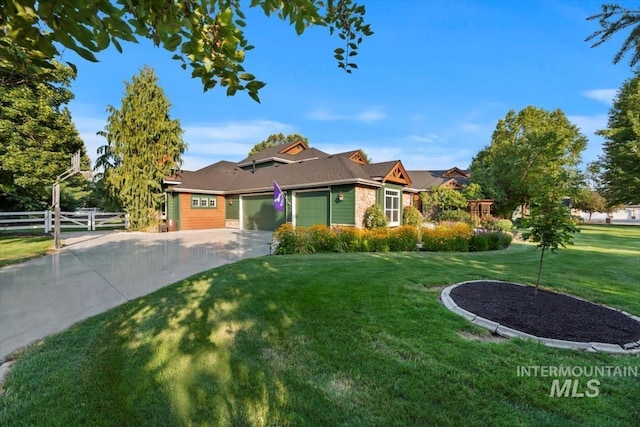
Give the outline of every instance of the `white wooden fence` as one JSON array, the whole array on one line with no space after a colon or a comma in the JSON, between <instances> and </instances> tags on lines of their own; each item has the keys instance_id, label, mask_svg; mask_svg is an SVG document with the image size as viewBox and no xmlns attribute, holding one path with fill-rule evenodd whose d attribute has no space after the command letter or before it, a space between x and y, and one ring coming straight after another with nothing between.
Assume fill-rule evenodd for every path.
<instances>
[{"instance_id":1,"label":"white wooden fence","mask_svg":"<svg viewBox=\"0 0 640 427\"><path fill-rule=\"evenodd\" d=\"M121 228L124 229L129 229L129 223L128 214L121 212L61 212L61 229L69 231L72 230L84 230L91 231L108 228L113 229ZM54 225L54 213L50 210L43 211L23 212L0 212L0 233L10 231L32 231L41 230L45 233L52 232Z\"/></svg>"}]
</instances>

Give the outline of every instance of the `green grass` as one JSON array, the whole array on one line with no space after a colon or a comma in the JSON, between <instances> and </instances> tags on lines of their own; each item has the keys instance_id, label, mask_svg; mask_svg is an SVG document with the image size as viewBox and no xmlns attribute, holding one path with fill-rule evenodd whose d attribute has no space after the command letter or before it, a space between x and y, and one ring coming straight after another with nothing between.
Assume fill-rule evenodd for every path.
<instances>
[{"instance_id":1,"label":"green grass","mask_svg":"<svg viewBox=\"0 0 640 427\"><path fill-rule=\"evenodd\" d=\"M0 267L7 265L25 261L32 258L46 254L53 246L53 239L48 236L32 236L24 235L4 236L0 235Z\"/></svg>"},{"instance_id":2,"label":"green grass","mask_svg":"<svg viewBox=\"0 0 640 427\"><path fill-rule=\"evenodd\" d=\"M434 253L334 254L275 256L247 260L205 272L78 324L67 331L34 344L15 356L17 361L7 377L4 396L0 398L0 425L338 425L391 426L395 425L598 426L637 425L640 415L640 377L600 377L599 397L565 398L549 397L553 377L518 377L518 366L639 366L639 356L598 354L550 348L523 340L494 340L487 332L444 308L437 298L443 286L460 281L489 278L525 283L534 283L539 252L533 245L517 243L505 251L478 253ZM640 314L640 227L588 226L575 238L577 244L546 258L542 276L543 286ZM588 377L580 383L584 391Z\"/></svg>"}]
</instances>

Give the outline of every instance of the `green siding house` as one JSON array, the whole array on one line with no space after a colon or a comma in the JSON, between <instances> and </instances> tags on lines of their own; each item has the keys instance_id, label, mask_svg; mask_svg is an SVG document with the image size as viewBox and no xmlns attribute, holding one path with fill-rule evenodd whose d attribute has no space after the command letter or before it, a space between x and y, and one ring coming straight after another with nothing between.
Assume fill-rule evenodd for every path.
<instances>
[{"instance_id":1,"label":"green siding house","mask_svg":"<svg viewBox=\"0 0 640 427\"><path fill-rule=\"evenodd\" d=\"M216 226L245 229L274 230L283 223L290 223L295 226L309 226L318 224L362 227L364 211L375 202L382 207L390 221L390 226L401 225L403 207L413 202L412 194L418 191L411 188L409 175L399 160L387 162L368 164L359 150L331 155L307 146L303 141L268 148L237 163L224 161L213 164L197 171L180 171L165 180L167 195L167 217L179 221L189 217L188 224L213 224L213 222L197 221L196 215L206 214L206 210L196 211L181 203L190 194L213 194L223 196L223 202L218 205L223 221ZM274 182L278 183L286 198L284 211L275 210L273 202Z\"/></svg>"}]
</instances>

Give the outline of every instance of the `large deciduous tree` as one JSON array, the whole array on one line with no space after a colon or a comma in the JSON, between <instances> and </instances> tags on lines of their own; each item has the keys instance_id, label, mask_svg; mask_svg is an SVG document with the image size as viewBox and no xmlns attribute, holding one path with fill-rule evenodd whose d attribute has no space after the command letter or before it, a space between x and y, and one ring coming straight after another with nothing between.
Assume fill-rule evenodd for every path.
<instances>
[{"instance_id":1,"label":"large deciduous tree","mask_svg":"<svg viewBox=\"0 0 640 427\"><path fill-rule=\"evenodd\" d=\"M178 120L169 118L170 102L159 84L153 69L145 66L126 86L121 108L108 107L109 116L104 132L99 133L107 138L107 144L99 148L96 169L104 168L102 179L105 186L113 196L118 198L125 210L130 216L131 229L144 230L157 224L157 213L163 201L162 179L170 174L181 165L181 157L187 147L182 138L183 131Z\"/></svg>"},{"instance_id":2,"label":"large deciduous tree","mask_svg":"<svg viewBox=\"0 0 640 427\"><path fill-rule=\"evenodd\" d=\"M603 149L603 154L598 161L598 165L601 169L600 184L602 193L610 206L627 203L634 204L640 203L640 75L636 75L624 82L615 99L609 113L608 128L596 132L605 138Z\"/></svg>"},{"instance_id":3,"label":"large deciduous tree","mask_svg":"<svg viewBox=\"0 0 640 427\"><path fill-rule=\"evenodd\" d=\"M70 113L66 105L73 97L68 87L75 74L71 68L52 62L46 70L34 65L25 70L14 69L6 60L0 59L0 209L5 211L44 210L51 204L51 189L56 177L70 168L70 159L76 151L82 151L82 167L85 171L90 168L84 145L71 119ZM83 199L89 196L89 183L79 175L66 180L61 193L61 204L63 209L72 209L83 204ZM32 79L33 75L41 75L40 79Z\"/></svg>"},{"instance_id":4,"label":"large deciduous tree","mask_svg":"<svg viewBox=\"0 0 640 427\"><path fill-rule=\"evenodd\" d=\"M257 153L267 148L279 145L293 143L301 140L308 145L308 138L296 133L294 134L285 135L281 133L270 135L267 139L253 146L248 154L249 156Z\"/></svg>"},{"instance_id":5,"label":"large deciduous tree","mask_svg":"<svg viewBox=\"0 0 640 427\"><path fill-rule=\"evenodd\" d=\"M147 0L67 0L49 1L27 0L5 0L0 15L0 57L14 64L24 64L23 58L15 56L14 45L28 49L29 61L37 61L42 65L59 54L59 47L72 50L86 60L98 61L94 54L114 45L118 51L122 51L121 41L136 42L140 37L151 39L154 44L174 53L173 58L181 62L182 68L191 67L193 76L201 79L205 90L221 85L226 88L228 95L233 95L239 90L244 90L258 102L258 90L265 85L243 69L245 53L253 48L245 36L246 17L244 11L248 7L260 8L267 17L274 15L294 26L297 34L302 34L310 26L326 26L332 35L335 31L343 41L342 46L335 49L334 54L339 66L348 72L357 67L353 60L364 37L373 34L364 20L365 8L351 0L253 0L249 3L238 0L185 0L169 1Z\"/></svg>"},{"instance_id":6,"label":"large deciduous tree","mask_svg":"<svg viewBox=\"0 0 640 427\"><path fill-rule=\"evenodd\" d=\"M481 186L485 194L496 202L496 209L500 215L509 217L518 206L526 206L535 198L565 197L571 197L578 189L581 175L577 168L581 161L581 154L587 143L587 139L574 124L569 121L561 110L549 111L529 106L519 112L509 111L505 118L499 121L493 134L491 144L480 151L474 158L470 167L473 180Z\"/></svg>"}]
</instances>

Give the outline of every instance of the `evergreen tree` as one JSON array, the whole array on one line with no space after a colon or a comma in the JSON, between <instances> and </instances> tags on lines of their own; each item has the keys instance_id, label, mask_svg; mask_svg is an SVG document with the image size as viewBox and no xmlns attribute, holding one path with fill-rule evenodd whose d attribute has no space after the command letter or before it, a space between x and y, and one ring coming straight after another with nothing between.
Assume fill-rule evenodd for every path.
<instances>
[{"instance_id":1,"label":"evergreen tree","mask_svg":"<svg viewBox=\"0 0 640 427\"><path fill-rule=\"evenodd\" d=\"M107 109L109 115L106 127L100 134L106 137L107 144L99 148L96 168L104 168L101 179L111 195L119 199L124 209L130 216L130 222L132 230L143 230L157 225L158 215L163 199L162 179L182 164L181 156L187 147L182 138L183 131L178 120L172 120L169 116L170 102L159 85L157 77L152 69L146 66L137 75L133 76L132 82L125 84L125 92L120 110L110 105Z\"/></svg>"},{"instance_id":2,"label":"evergreen tree","mask_svg":"<svg viewBox=\"0 0 640 427\"><path fill-rule=\"evenodd\" d=\"M597 167L601 169L600 183L601 190L609 206L627 203L634 204L640 203L640 76L636 75L624 82L615 99L609 113L608 128L597 132L606 139L603 148L604 154L599 159Z\"/></svg>"},{"instance_id":3,"label":"evergreen tree","mask_svg":"<svg viewBox=\"0 0 640 427\"><path fill-rule=\"evenodd\" d=\"M285 135L280 133L270 135L267 139L253 146L248 154L249 156L257 153L267 148L272 147L277 145L288 144L296 142L301 140L308 145L308 139L300 134L293 134Z\"/></svg>"},{"instance_id":4,"label":"evergreen tree","mask_svg":"<svg viewBox=\"0 0 640 427\"><path fill-rule=\"evenodd\" d=\"M7 61L0 59L0 209L7 211L42 210L51 205L51 189L56 177L69 169L71 156L79 149L82 153L82 170L88 170L90 161L85 152L85 147L72 121L70 113L66 105L74 97L68 88L75 74L71 68L52 61L46 69L30 64L14 69ZM62 210L70 210L82 205L89 194L89 184L83 176L77 175L65 181L61 195Z\"/></svg>"}]
</instances>

